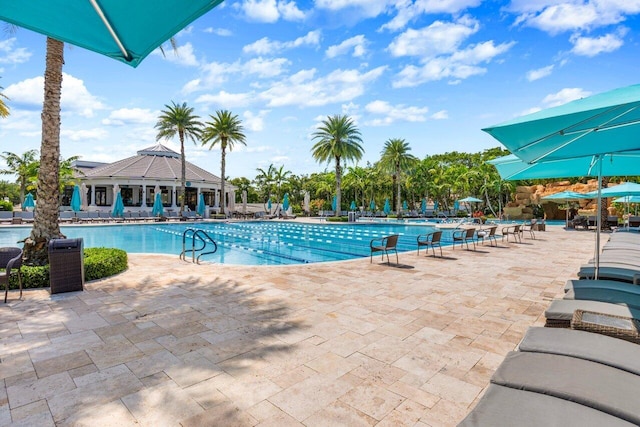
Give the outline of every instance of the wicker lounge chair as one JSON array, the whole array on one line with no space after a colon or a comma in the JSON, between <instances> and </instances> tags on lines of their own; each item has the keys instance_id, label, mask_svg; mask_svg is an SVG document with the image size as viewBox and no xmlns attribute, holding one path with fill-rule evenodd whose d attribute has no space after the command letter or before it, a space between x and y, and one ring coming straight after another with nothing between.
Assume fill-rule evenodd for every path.
<instances>
[{"instance_id":1,"label":"wicker lounge chair","mask_svg":"<svg viewBox=\"0 0 640 427\"><path fill-rule=\"evenodd\" d=\"M525 232L528 232L531 238L531 239L535 239L535 235L534 231L535 227L535 223L533 222L526 222L521 225L520 230L520 238L522 239L524 236Z\"/></svg>"},{"instance_id":2,"label":"wicker lounge chair","mask_svg":"<svg viewBox=\"0 0 640 427\"><path fill-rule=\"evenodd\" d=\"M459 242L461 246L464 244L466 244L467 251L469 248L468 242L472 242L474 251L476 250L475 228L466 228L468 229L454 230L452 234L453 244L453 249L455 249L455 245Z\"/></svg>"},{"instance_id":3,"label":"wicker lounge chair","mask_svg":"<svg viewBox=\"0 0 640 427\"><path fill-rule=\"evenodd\" d=\"M476 235L478 241L482 241L483 246L486 239L490 242L490 246L493 246L493 242L497 246L496 232L498 227L499 226L492 226L490 227L485 229L481 229L477 231Z\"/></svg>"},{"instance_id":4,"label":"wicker lounge chair","mask_svg":"<svg viewBox=\"0 0 640 427\"><path fill-rule=\"evenodd\" d=\"M602 313L606 315L637 319L640 320L640 310L623 304L615 304L606 302L587 300L570 300L561 299L559 300L553 300L545 312L546 321L545 326L550 327L566 328L570 327L575 311L578 310Z\"/></svg>"},{"instance_id":5,"label":"wicker lounge chair","mask_svg":"<svg viewBox=\"0 0 640 427\"><path fill-rule=\"evenodd\" d=\"M3 282L5 285L5 292L4 303L6 303L8 294L9 282L11 274L17 274L20 292L20 299L22 296L22 280L21 271L23 251L19 248L13 247L4 247L0 249L0 268L4 268L4 272L0 272L0 286Z\"/></svg>"},{"instance_id":6,"label":"wicker lounge chair","mask_svg":"<svg viewBox=\"0 0 640 427\"><path fill-rule=\"evenodd\" d=\"M441 257L443 256L442 251L441 243L442 231L438 231L427 234L417 236L417 242L418 250L417 255L419 255L420 247L425 246L428 254L428 248L431 248L433 252L433 256L436 257L435 249L436 245L440 250Z\"/></svg>"},{"instance_id":7,"label":"wicker lounge chair","mask_svg":"<svg viewBox=\"0 0 640 427\"><path fill-rule=\"evenodd\" d=\"M509 240L509 236L513 236L515 242L521 242L521 231L520 233L521 224L516 224L514 225L506 226L502 228L501 232L503 242L505 237L507 238L507 243Z\"/></svg>"},{"instance_id":8,"label":"wicker lounge chair","mask_svg":"<svg viewBox=\"0 0 640 427\"><path fill-rule=\"evenodd\" d=\"M372 262L372 257L375 252L382 252L382 258L384 261L384 255L387 254L387 264L390 264L389 255L389 251L394 251L396 255L396 263L399 263L397 249L397 244L399 235L392 235L376 239L372 239L370 243L370 262Z\"/></svg>"}]
</instances>

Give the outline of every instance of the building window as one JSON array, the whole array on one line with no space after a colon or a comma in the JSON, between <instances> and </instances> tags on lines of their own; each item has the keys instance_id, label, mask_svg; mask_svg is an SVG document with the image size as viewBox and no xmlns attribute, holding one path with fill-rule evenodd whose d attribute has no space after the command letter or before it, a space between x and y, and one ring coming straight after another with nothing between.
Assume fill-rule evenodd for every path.
<instances>
[{"instance_id":1,"label":"building window","mask_svg":"<svg viewBox=\"0 0 640 427\"><path fill-rule=\"evenodd\" d=\"M121 188L121 194L123 201L124 206L135 206L133 199L133 189L131 188Z\"/></svg>"},{"instance_id":2,"label":"building window","mask_svg":"<svg viewBox=\"0 0 640 427\"><path fill-rule=\"evenodd\" d=\"M95 187L95 204L98 206L108 206L107 201L107 191L106 187Z\"/></svg>"}]
</instances>

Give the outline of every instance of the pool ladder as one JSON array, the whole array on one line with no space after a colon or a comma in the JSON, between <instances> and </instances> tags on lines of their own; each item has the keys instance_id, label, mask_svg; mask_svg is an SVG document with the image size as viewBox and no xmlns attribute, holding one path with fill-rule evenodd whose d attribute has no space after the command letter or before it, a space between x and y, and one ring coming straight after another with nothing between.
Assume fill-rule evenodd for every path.
<instances>
[{"instance_id":1,"label":"pool ladder","mask_svg":"<svg viewBox=\"0 0 640 427\"><path fill-rule=\"evenodd\" d=\"M195 263L200 264L200 259L203 255L207 255L215 253L218 247L215 241L204 230L188 228L183 232L182 241L182 251L180 255L180 259L186 261L187 253L191 253L192 262ZM191 237L191 248L187 250L187 240ZM208 245L213 245L213 250L204 252ZM196 258L196 253L200 253ZM198 242L198 245L195 243Z\"/></svg>"}]
</instances>

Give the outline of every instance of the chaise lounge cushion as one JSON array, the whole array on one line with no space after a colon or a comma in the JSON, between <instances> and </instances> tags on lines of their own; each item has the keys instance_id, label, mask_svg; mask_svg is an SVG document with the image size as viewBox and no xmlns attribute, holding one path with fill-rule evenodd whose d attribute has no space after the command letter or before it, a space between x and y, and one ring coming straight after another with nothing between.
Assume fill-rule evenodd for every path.
<instances>
[{"instance_id":1,"label":"chaise lounge cushion","mask_svg":"<svg viewBox=\"0 0 640 427\"><path fill-rule=\"evenodd\" d=\"M636 309L640 309L640 294L629 292L623 290L588 288L576 288L566 292L564 298L567 300L587 300L598 301L616 304L623 304Z\"/></svg>"},{"instance_id":2,"label":"chaise lounge cushion","mask_svg":"<svg viewBox=\"0 0 640 427\"><path fill-rule=\"evenodd\" d=\"M605 279L601 280L585 279L581 280L568 280L565 285L564 290L565 292L576 289L592 288L616 290L633 293L640 295L640 286L631 283Z\"/></svg>"},{"instance_id":3,"label":"chaise lounge cushion","mask_svg":"<svg viewBox=\"0 0 640 427\"><path fill-rule=\"evenodd\" d=\"M615 368L594 362L566 356L550 354L522 352L510 352L491 378L492 383L516 389L535 392L575 402L595 409L636 424L640 424L640 411L638 411L638 398L637 394L640 389L640 376Z\"/></svg>"},{"instance_id":4,"label":"chaise lounge cushion","mask_svg":"<svg viewBox=\"0 0 640 427\"><path fill-rule=\"evenodd\" d=\"M567 329L532 327L526 333L519 346L519 351L524 352L545 353L563 355L596 362L635 374L640 376L640 346L620 339L589 332Z\"/></svg>"},{"instance_id":5,"label":"chaise lounge cushion","mask_svg":"<svg viewBox=\"0 0 640 427\"><path fill-rule=\"evenodd\" d=\"M475 407L459 425L461 427L485 427L508 426L529 427L552 426L556 427L575 426L587 427L618 426L632 426L633 424L613 416L589 407L570 401L542 394L491 384Z\"/></svg>"},{"instance_id":6,"label":"chaise lounge cushion","mask_svg":"<svg viewBox=\"0 0 640 427\"><path fill-rule=\"evenodd\" d=\"M556 320L566 321L568 326L574 314L575 310L583 310L619 316L629 317L637 319L640 319L640 310L628 307L624 305L615 304L597 301L581 300L554 300L550 305L545 312L545 317L549 320Z\"/></svg>"}]
</instances>

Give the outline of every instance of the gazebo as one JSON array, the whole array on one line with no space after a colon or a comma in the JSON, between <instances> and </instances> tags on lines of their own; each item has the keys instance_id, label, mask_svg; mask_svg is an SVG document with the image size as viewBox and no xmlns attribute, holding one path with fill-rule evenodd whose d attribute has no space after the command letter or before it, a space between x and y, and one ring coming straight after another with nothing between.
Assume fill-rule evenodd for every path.
<instances>
[{"instance_id":1,"label":"gazebo","mask_svg":"<svg viewBox=\"0 0 640 427\"><path fill-rule=\"evenodd\" d=\"M159 188L163 205L168 211L180 209L181 163L180 154L161 144L138 151L137 155L111 163L103 163L84 161L76 161L73 166L78 172L76 178L87 187L88 211L109 211L114 201L114 187L119 188L126 211L148 211L152 208L156 192ZM218 213L221 199L219 177L187 161L186 171L185 205L195 211L201 193L204 198L208 213ZM234 203L236 187L226 183L225 188L226 205L231 212L235 209ZM68 187L63 197L62 209L70 209L70 203L73 187Z\"/></svg>"}]
</instances>

